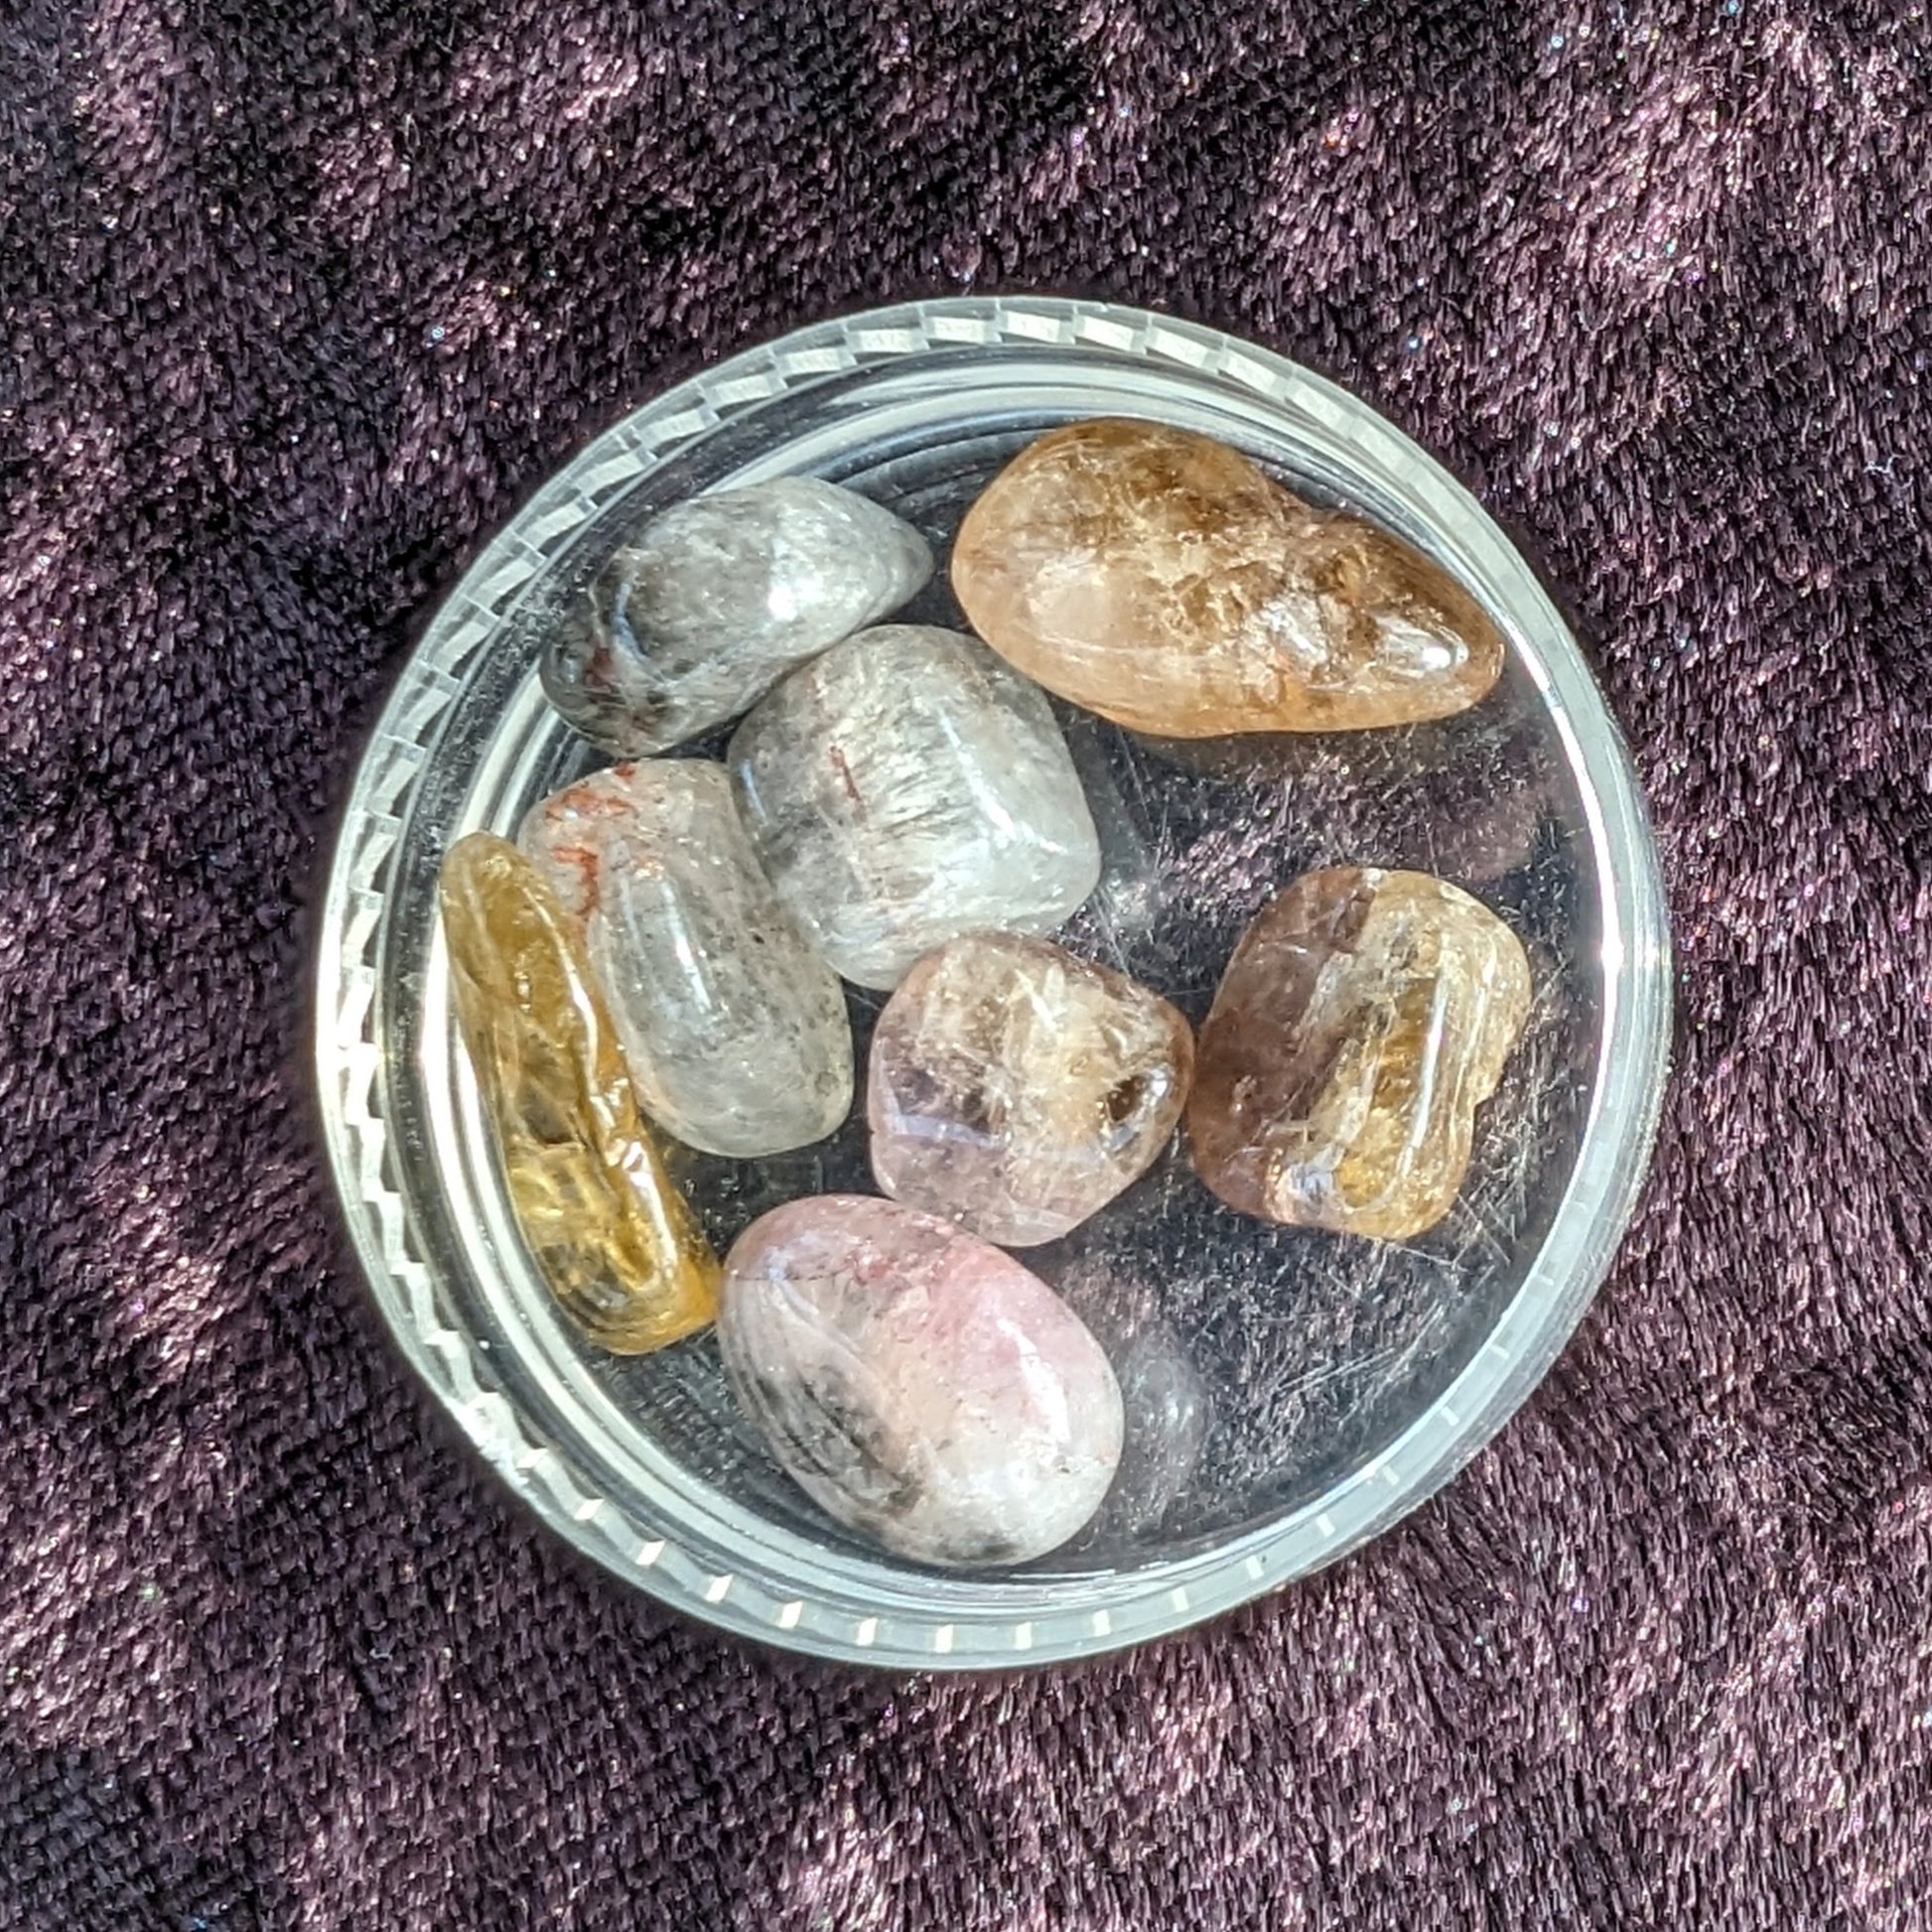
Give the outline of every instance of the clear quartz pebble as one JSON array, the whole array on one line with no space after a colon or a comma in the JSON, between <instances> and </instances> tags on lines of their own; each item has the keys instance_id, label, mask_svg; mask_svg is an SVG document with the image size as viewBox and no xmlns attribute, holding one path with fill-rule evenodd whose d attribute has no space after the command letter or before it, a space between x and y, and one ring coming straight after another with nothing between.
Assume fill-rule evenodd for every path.
<instances>
[{"instance_id":1,"label":"clear quartz pebble","mask_svg":"<svg viewBox=\"0 0 1932 1932\"><path fill-rule=\"evenodd\" d=\"M1017 1260L940 1219L874 1197L829 1195L788 1203L752 1224L729 1255L717 1325L723 1360L740 1403L784 1470L836 1520L916 1562L956 1567L1015 1564L1053 1550L1081 1528L1101 1505L1123 1450L1121 1391L1101 1347L1066 1304Z\"/></svg>"},{"instance_id":2,"label":"clear quartz pebble","mask_svg":"<svg viewBox=\"0 0 1932 1932\"><path fill-rule=\"evenodd\" d=\"M1192 1035L1185 1020L1172 1005L1124 975L1080 958L1051 942L1004 932L964 934L918 959L888 1003L875 1026L869 1060L868 1105L874 1173L887 1195L948 1217L1002 1246L1030 1246L1058 1238L1085 1220L1140 1176L1167 1147L1180 1118L1192 1069Z\"/></svg>"},{"instance_id":3,"label":"clear quartz pebble","mask_svg":"<svg viewBox=\"0 0 1932 1932\"><path fill-rule=\"evenodd\" d=\"M876 502L818 478L787 478L692 498L662 511L617 553L567 612L543 652L541 672L546 695L570 724L605 749L631 758L657 753L741 714L782 676L829 645L897 609L932 575L931 552L918 532Z\"/></svg>"},{"instance_id":4,"label":"clear quartz pebble","mask_svg":"<svg viewBox=\"0 0 1932 1932\"><path fill-rule=\"evenodd\" d=\"M728 755L741 809L759 859L798 920L841 974L865 987L891 989L923 952L965 931L989 927L1039 935L1055 930L1092 892L1101 870L1097 834L1072 760L1045 696L969 635L929 625L889 625L861 631L792 674L759 705L737 730Z\"/></svg>"},{"instance_id":5,"label":"clear quartz pebble","mask_svg":"<svg viewBox=\"0 0 1932 1932\"><path fill-rule=\"evenodd\" d=\"M1106 1536L1141 1537L1156 1529L1184 1494L1201 1460L1215 1405L1207 1384L1171 1321L1162 1313L1154 1284L1131 1275L1121 1277L1110 1262L1084 1258L1076 1260L1059 1282L1059 1292L1106 1352L1121 1392L1125 1427L1123 1455L1103 1506L1080 1540L1080 1548Z\"/></svg>"},{"instance_id":6,"label":"clear quartz pebble","mask_svg":"<svg viewBox=\"0 0 1932 1932\"><path fill-rule=\"evenodd\" d=\"M843 991L830 967L812 950L764 878L742 828L724 766L704 760L656 760L616 765L570 785L531 809L518 841L552 883L564 907L583 922L588 956L613 1013L641 1105L663 1128L698 1150L742 1159L778 1153L824 1138L847 1118L853 1095L853 1046Z\"/></svg>"}]
</instances>

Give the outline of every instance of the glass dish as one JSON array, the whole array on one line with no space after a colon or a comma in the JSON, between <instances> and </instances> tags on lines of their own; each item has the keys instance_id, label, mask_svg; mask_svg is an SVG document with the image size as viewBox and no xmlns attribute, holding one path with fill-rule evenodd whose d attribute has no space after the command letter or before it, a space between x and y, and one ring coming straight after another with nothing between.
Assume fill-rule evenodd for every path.
<instances>
[{"instance_id":1,"label":"glass dish","mask_svg":"<svg viewBox=\"0 0 1932 1932\"><path fill-rule=\"evenodd\" d=\"M1576 641L1525 562L1463 488L1364 404L1302 368L1212 330L1119 307L1029 297L937 300L822 323L710 369L626 417L542 487L467 573L406 664L354 779L321 924L317 1064L334 1172L363 1268L399 1346L484 1455L554 1529L630 1583L726 1629L818 1655L898 1667L1009 1666L1085 1655L1186 1626L1331 1562L1429 1497L1502 1426L1571 1334L1616 1248L1647 1163L1666 1068L1670 958L1656 856L1628 759ZM803 471L855 485L918 523L942 552L961 511L1009 454L1052 423L1110 413L1182 424L1239 446L1311 496L1349 504L1435 554L1488 605L1512 642L1503 683L1480 706L1440 725L1349 735L1158 744L1061 708L1106 846L1107 873L1069 942L1136 974L1199 1019L1242 921L1273 886L1317 863L1411 864L1455 879L1505 914L1530 946L1540 998L1502 1088L1482 1112L1469 1181L1447 1222L1401 1246L1266 1226L1218 1207L1175 1155L1087 1228L1025 1259L1074 1299L1118 1356L1133 1421L1199 1455L1173 1506L1134 1453L1098 1522L1065 1550L1012 1572L923 1571L857 1542L816 1511L766 1457L734 1410L708 1335L645 1358L616 1360L576 1341L531 1271L514 1229L451 1014L434 889L441 853L463 832L513 829L532 800L600 761L544 705L534 668L542 626L643 513L701 490ZM680 1157L680 1171L721 1246L756 1213L795 1194L871 1186L860 1121L827 1144L758 1163ZM942 570L910 615L957 622ZM877 996L852 995L861 1047Z\"/></svg>"}]
</instances>

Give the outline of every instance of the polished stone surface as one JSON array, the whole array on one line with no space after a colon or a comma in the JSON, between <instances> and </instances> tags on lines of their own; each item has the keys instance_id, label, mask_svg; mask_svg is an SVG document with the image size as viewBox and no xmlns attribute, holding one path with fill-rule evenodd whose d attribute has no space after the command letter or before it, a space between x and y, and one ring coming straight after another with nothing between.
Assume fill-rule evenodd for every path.
<instances>
[{"instance_id":1,"label":"polished stone surface","mask_svg":"<svg viewBox=\"0 0 1932 1932\"><path fill-rule=\"evenodd\" d=\"M1210 439L1163 425L1103 419L1072 424L1041 437L1004 469L966 514L952 554L951 583L974 627L1016 667L1063 697L1133 729L1175 737L1389 726L1449 716L1484 696L1504 663L1504 636L1480 606L1444 568L1395 536L1353 515L1315 508L1275 483L1245 456Z\"/></svg>"},{"instance_id":2,"label":"polished stone surface","mask_svg":"<svg viewBox=\"0 0 1932 1932\"><path fill-rule=\"evenodd\" d=\"M1085 960L1048 941L1001 932L963 934L917 960L875 1024L869 1063L868 1102L873 1172L887 1195L947 1217L1003 1246L1028 1246L1055 1239L1088 1218L1146 1171L1168 1145L1180 1116L1192 1068L1192 1037L1186 1020L1170 1004L1124 975Z\"/></svg>"},{"instance_id":3,"label":"polished stone surface","mask_svg":"<svg viewBox=\"0 0 1932 1932\"><path fill-rule=\"evenodd\" d=\"M724 766L708 760L670 759L623 764L593 774L544 800L528 814L518 838L583 924L590 961L611 1003L642 1106L662 1127L701 1151L743 1158L780 1153L816 1141L836 1129L852 1107L854 1068L850 1023L838 978L804 938L762 873L744 833Z\"/></svg>"},{"instance_id":4,"label":"polished stone surface","mask_svg":"<svg viewBox=\"0 0 1932 1932\"><path fill-rule=\"evenodd\" d=\"M863 496L816 478L788 478L692 498L658 513L566 610L542 656L546 695L571 724L607 750L632 758L660 752L740 714L784 674L833 642L895 611L918 591L932 573L930 548L911 526Z\"/></svg>"},{"instance_id":5,"label":"polished stone surface","mask_svg":"<svg viewBox=\"0 0 1932 1932\"><path fill-rule=\"evenodd\" d=\"M615 1352L640 1354L706 1325L716 1308L719 1265L639 1116L611 1019L594 986L573 924L538 872L511 844L489 834L475 834L454 844L443 863L440 898L456 1014L498 1148L512 1207L536 1265L564 1311L590 1339Z\"/></svg>"},{"instance_id":6,"label":"polished stone surface","mask_svg":"<svg viewBox=\"0 0 1932 1932\"><path fill-rule=\"evenodd\" d=\"M1501 918L1461 890L1425 873L1342 868L1305 874L1261 909L1235 948L1200 1035L1196 1081L1186 1120L1189 1142L1200 1177L1230 1206L1273 1220L1394 1238L1418 1234L1449 1212L1468 1167L1476 1107L1493 1092L1531 1007L1531 973L1522 944Z\"/></svg>"},{"instance_id":7,"label":"polished stone surface","mask_svg":"<svg viewBox=\"0 0 1932 1932\"><path fill-rule=\"evenodd\" d=\"M892 988L920 954L962 932L987 926L1040 935L1054 929L1086 899L1099 877L1100 855L1093 820L1057 723L1043 694L971 637L934 626L889 625L850 637L787 678L742 723L729 751L740 805L758 855L787 905L839 972L868 988Z\"/></svg>"},{"instance_id":8,"label":"polished stone surface","mask_svg":"<svg viewBox=\"0 0 1932 1932\"><path fill-rule=\"evenodd\" d=\"M718 1335L732 1387L780 1465L832 1516L904 1557L952 1567L1008 1565L1045 1554L1076 1533L1102 1503L1122 1451L1122 1398L1103 1350L1063 1302L1016 1260L946 1222L879 1198L831 1195L797 1201L766 1214L746 1231L728 1256Z\"/></svg>"}]
</instances>

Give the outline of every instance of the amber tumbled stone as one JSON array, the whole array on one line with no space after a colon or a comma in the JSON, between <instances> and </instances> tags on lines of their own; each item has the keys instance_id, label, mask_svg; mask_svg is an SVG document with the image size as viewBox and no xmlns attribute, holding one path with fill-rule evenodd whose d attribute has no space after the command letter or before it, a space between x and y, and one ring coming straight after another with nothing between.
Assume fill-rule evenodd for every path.
<instances>
[{"instance_id":1,"label":"amber tumbled stone","mask_svg":"<svg viewBox=\"0 0 1932 1932\"><path fill-rule=\"evenodd\" d=\"M1155 423L1102 419L1069 424L1033 442L988 486L964 518L952 555L952 587L978 633L1017 668L1064 698L1135 730L1174 737L1394 726L1450 716L1483 697L1501 673L1505 638L1478 602L1443 567L1398 537L1354 515L1315 507L1276 483L1243 454L1204 436Z\"/></svg>"},{"instance_id":2,"label":"amber tumbled stone","mask_svg":"<svg viewBox=\"0 0 1932 1932\"><path fill-rule=\"evenodd\" d=\"M1198 1040L1196 1078L1186 1117L1191 1154L1202 1180L1231 1207L1271 1220L1389 1238L1414 1236L1440 1220L1454 1202L1469 1162L1476 1107L1493 1093L1530 1010L1532 977L1522 943L1498 915L1452 885L1422 873L1343 868L1311 872L1292 883L1256 915L1234 951Z\"/></svg>"},{"instance_id":3,"label":"amber tumbled stone","mask_svg":"<svg viewBox=\"0 0 1932 1932\"><path fill-rule=\"evenodd\" d=\"M616 1353L645 1353L713 1320L722 1270L638 1112L612 1019L590 973L574 923L533 864L505 840L481 832L458 841L445 856L439 894L457 1017L494 1136L515 1215L540 1272L560 1305L589 1338Z\"/></svg>"}]
</instances>

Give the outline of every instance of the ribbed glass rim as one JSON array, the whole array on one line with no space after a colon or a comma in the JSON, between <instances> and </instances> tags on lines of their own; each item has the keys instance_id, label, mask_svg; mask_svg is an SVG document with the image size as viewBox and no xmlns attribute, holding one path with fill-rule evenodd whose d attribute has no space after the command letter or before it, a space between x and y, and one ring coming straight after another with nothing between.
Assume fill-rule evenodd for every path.
<instances>
[{"instance_id":1,"label":"ribbed glass rim","mask_svg":"<svg viewBox=\"0 0 1932 1932\"><path fill-rule=\"evenodd\" d=\"M487 1460L552 1529L612 1571L669 1605L741 1634L820 1656L900 1668L1010 1667L1091 1654L1181 1629L1326 1565L1432 1495L1492 1438L1547 1371L1600 1284L1634 1208L1654 1139L1669 1051L1671 966L1663 882L1629 755L1572 632L1528 565L1472 496L1417 445L1344 389L1282 357L1199 324L1116 306L1028 295L917 302L819 323L704 370L626 416L542 486L463 576L402 669L353 778L325 897L318 944L315 1060L329 1162L359 1262L397 1346ZM464 1074L452 1071L438 938L418 957L398 959L391 884L437 770L443 727L519 599L582 520L691 444L796 388L966 347L1137 359L1228 394L1244 410L1313 428L1402 498L1408 516L1476 568L1540 695L1579 783L1597 881L1604 1009L1597 1073L1579 1158L1544 1243L1493 1331L1439 1399L1384 1449L1311 1502L1207 1551L1130 1571L1071 1579L980 1579L910 1574L820 1546L671 1472L647 1489L613 1496L585 1433L594 1427L463 1319L423 1222L419 1147L398 1144L396 1117L427 1119L441 1155L460 1165L451 1117L464 1109ZM502 1215L485 1174L455 1180L476 1213ZM398 1001L417 1003L409 1031L397 1027ZM418 1035L415 1051L395 1050L404 1030Z\"/></svg>"}]
</instances>

